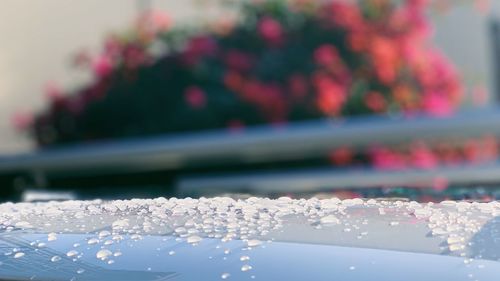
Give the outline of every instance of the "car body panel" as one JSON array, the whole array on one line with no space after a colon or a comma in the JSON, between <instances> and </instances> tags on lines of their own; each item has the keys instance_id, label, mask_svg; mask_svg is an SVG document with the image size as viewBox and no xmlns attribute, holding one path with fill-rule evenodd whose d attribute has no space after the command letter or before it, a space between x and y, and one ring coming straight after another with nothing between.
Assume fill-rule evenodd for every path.
<instances>
[{"instance_id":1,"label":"car body panel","mask_svg":"<svg viewBox=\"0 0 500 281\"><path fill-rule=\"evenodd\" d=\"M500 235L500 203L494 202L485 204L464 202L444 202L440 204L423 204L399 201L316 199L305 200L252 198L245 200L234 200L229 198L175 199L160 198L149 200L112 201L74 201L27 204L0 204L0 280L292 280L450 280L497 280L500 275Z\"/></svg>"}]
</instances>

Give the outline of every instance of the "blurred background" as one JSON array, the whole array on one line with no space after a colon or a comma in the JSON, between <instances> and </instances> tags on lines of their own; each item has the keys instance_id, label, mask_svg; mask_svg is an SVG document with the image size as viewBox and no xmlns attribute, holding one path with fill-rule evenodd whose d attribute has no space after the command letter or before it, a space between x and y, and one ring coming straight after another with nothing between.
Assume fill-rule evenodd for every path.
<instances>
[{"instance_id":1,"label":"blurred background","mask_svg":"<svg viewBox=\"0 0 500 281\"><path fill-rule=\"evenodd\" d=\"M321 1L296 0L242 1L199 0L195 1L114 0L71 3L61 0L50 0L41 2L6 0L0 10L0 135L0 178L4 200L45 200L46 190L64 198L127 198L133 196L204 196L230 193L272 196L326 194L348 197L401 197L424 201L455 199L489 200L500 196L496 186L500 179L497 157L500 114L496 109L500 42L497 23L500 19L500 3L495 1L399 0Z\"/></svg>"}]
</instances>

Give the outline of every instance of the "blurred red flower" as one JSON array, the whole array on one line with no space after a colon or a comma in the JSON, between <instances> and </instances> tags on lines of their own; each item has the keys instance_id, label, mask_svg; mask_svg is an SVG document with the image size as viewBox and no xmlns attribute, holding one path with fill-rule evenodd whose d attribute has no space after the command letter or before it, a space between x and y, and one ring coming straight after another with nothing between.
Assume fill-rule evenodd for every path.
<instances>
[{"instance_id":1,"label":"blurred red flower","mask_svg":"<svg viewBox=\"0 0 500 281\"><path fill-rule=\"evenodd\" d=\"M337 50L334 45L329 44L325 44L320 46L314 51L314 58L315 62L319 65L330 65L336 62L338 62L339 58L339 55Z\"/></svg>"},{"instance_id":2,"label":"blurred red flower","mask_svg":"<svg viewBox=\"0 0 500 281\"><path fill-rule=\"evenodd\" d=\"M384 112L386 110L387 104L383 95L378 92L374 91L370 91L372 92L368 92L364 98L364 101L367 107L371 110L376 113Z\"/></svg>"},{"instance_id":3,"label":"blurred red flower","mask_svg":"<svg viewBox=\"0 0 500 281\"><path fill-rule=\"evenodd\" d=\"M317 90L317 105L320 111L326 115L335 116L339 115L344 104L346 100L346 90L344 86L330 78L326 74L318 73L313 78L313 83Z\"/></svg>"},{"instance_id":4,"label":"blurred red flower","mask_svg":"<svg viewBox=\"0 0 500 281\"><path fill-rule=\"evenodd\" d=\"M196 64L202 58L209 56L214 56L218 49L216 41L212 37L204 35L199 35L201 36L196 36L190 39L184 51L184 58L187 63L191 65Z\"/></svg>"},{"instance_id":5,"label":"blurred red flower","mask_svg":"<svg viewBox=\"0 0 500 281\"><path fill-rule=\"evenodd\" d=\"M191 107L195 109L199 109L204 107L206 104L206 95L204 91L198 87L196 86L192 86L188 88L187 88L185 92L185 100L187 104Z\"/></svg>"},{"instance_id":6,"label":"blurred red flower","mask_svg":"<svg viewBox=\"0 0 500 281\"><path fill-rule=\"evenodd\" d=\"M228 50L226 54L225 55L225 62L230 69L238 71L248 71L252 68L254 61L252 57L250 55L240 51L236 50L232 49L234 50Z\"/></svg>"}]
</instances>

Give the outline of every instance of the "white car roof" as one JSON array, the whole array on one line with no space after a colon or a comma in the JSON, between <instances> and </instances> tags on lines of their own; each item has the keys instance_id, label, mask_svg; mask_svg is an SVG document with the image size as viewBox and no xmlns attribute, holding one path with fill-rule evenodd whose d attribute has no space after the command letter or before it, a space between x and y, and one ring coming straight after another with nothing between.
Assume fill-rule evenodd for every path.
<instances>
[{"instance_id":1,"label":"white car roof","mask_svg":"<svg viewBox=\"0 0 500 281\"><path fill-rule=\"evenodd\" d=\"M253 280L330 280L334 277L347 280L496 280L500 273L499 257L500 253L500 202L476 203L447 201L439 204L410 202L351 199L281 199L251 198L244 200L234 200L230 198L172 199L159 198L148 200L109 201L68 201L64 202L5 204L0 205L0 279L33 280L149 280Z\"/></svg>"}]
</instances>

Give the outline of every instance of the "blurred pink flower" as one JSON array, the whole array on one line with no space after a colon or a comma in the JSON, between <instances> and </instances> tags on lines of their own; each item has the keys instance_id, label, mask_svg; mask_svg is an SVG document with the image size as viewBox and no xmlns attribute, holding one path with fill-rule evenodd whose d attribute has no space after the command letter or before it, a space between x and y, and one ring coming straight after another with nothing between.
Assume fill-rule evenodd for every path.
<instances>
[{"instance_id":1,"label":"blurred pink flower","mask_svg":"<svg viewBox=\"0 0 500 281\"><path fill-rule=\"evenodd\" d=\"M467 143L465 147L465 154L468 159L472 158L470 161L480 162L484 162L497 161L498 159L498 144L499 146L498 140L495 136L491 135L487 135L477 140L471 140L471 142Z\"/></svg>"},{"instance_id":2,"label":"blurred pink flower","mask_svg":"<svg viewBox=\"0 0 500 281\"><path fill-rule=\"evenodd\" d=\"M326 11L327 13L327 17L336 25L347 29L350 31L361 30L364 26L364 20L361 11L356 3L349 3L346 1L333 1L330 5L330 10Z\"/></svg>"},{"instance_id":3,"label":"blurred pink flower","mask_svg":"<svg viewBox=\"0 0 500 281\"><path fill-rule=\"evenodd\" d=\"M256 103L262 102L261 101L260 95L261 97L263 92L262 87L259 81L255 80L256 79L252 79L245 82L242 88L241 94L243 99L249 102Z\"/></svg>"},{"instance_id":4,"label":"blurred pink flower","mask_svg":"<svg viewBox=\"0 0 500 281\"><path fill-rule=\"evenodd\" d=\"M83 96L73 96L66 101L67 105L66 105L68 110L72 113L77 114L81 113L84 109L86 104Z\"/></svg>"},{"instance_id":5,"label":"blurred pink flower","mask_svg":"<svg viewBox=\"0 0 500 281\"><path fill-rule=\"evenodd\" d=\"M275 124L283 124L286 120L288 110L286 101L284 97L282 89L276 84L267 84L261 83L259 87L259 92L254 93L256 98L255 100L258 105L269 122Z\"/></svg>"},{"instance_id":6,"label":"blurred pink flower","mask_svg":"<svg viewBox=\"0 0 500 281\"><path fill-rule=\"evenodd\" d=\"M465 142L464 147L464 155L468 163L475 163L482 162L483 160L482 145L480 141L474 139L470 139Z\"/></svg>"},{"instance_id":7,"label":"blurred pink flower","mask_svg":"<svg viewBox=\"0 0 500 281\"><path fill-rule=\"evenodd\" d=\"M441 142L436 145L436 150L439 160L446 165L454 166L457 165L464 163L463 157L458 149L452 145L448 142L444 141Z\"/></svg>"},{"instance_id":8,"label":"blurred pink flower","mask_svg":"<svg viewBox=\"0 0 500 281\"><path fill-rule=\"evenodd\" d=\"M414 43L413 41L406 38L401 40L401 50L403 59L409 63L411 65L416 65L422 62L422 59L424 55L422 51L420 46Z\"/></svg>"},{"instance_id":9,"label":"blurred pink flower","mask_svg":"<svg viewBox=\"0 0 500 281\"><path fill-rule=\"evenodd\" d=\"M449 182L447 178L446 177L438 176L434 178L432 184L432 189L436 191L445 191L449 186Z\"/></svg>"},{"instance_id":10,"label":"blurred pink flower","mask_svg":"<svg viewBox=\"0 0 500 281\"><path fill-rule=\"evenodd\" d=\"M142 14L138 19L136 23L136 27L140 36L145 40L149 40L153 39L156 34L160 32L165 31L169 29L171 25L171 20L169 16L164 13L160 11L155 11L149 10Z\"/></svg>"},{"instance_id":11,"label":"blurred pink flower","mask_svg":"<svg viewBox=\"0 0 500 281\"><path fill-rule=\"evenodd\" d=\"M291 94L293 98L297 99L301 99L305 97L307 95L308 91L308 84L307 80L305 76L300 74L295 74L290 77L288 81L288 86Z\"/></svg>"},{"instance_id":12,"label":"blurred pink flower","mask_svg":"<svg viewBox=\"0 0 500 281\"><path fill-rule=\"evenodd\" d=\"M496 161L498 160L499 150L499 142L497 138L495 136L491 135L486 135L488 136L483 137L482 147L485 154L488 160L492 161Z\"/></svg>"},{"instance_id":13,"label":"blurred pink flower","mask_svg":"<svg viewBox=\"0 0 500 281\"><path fill-rule=\"evenodd\" d=\"M359 52L366 50L366 49L369 44L369 38L367 38L365 33L361 32L354 31L349 34L347 34L347 36L346 40L348 45L352 51Z\"/></svg>"},{"instance_id":14,"label":"blurred pink flower","mask_svg":"<svg viewBox=\"0 0 500 281\"><path fill-rule=\"evenodd\" d=\"M346 146L335 149L329 153L329 159L332 164L339 166L343 166L351 164L354 159L354 153L352 149Z\"/></svg>"},{"instance_id":15,"label":"blurred pink flower","mask_svg":"<svg viewBox=\"0 0 500 281\"><path fill-rule=\"evenodd\" d=\"M258 30L261 36L270 43L275 45L278 44L282 43L283 37L283 29L280 23L276 20L270 17L263 17L258 24Z\"/></svg>"},{"instance_id":16,"label":"blurred pink flower","mask_svg":"<svg viewBox=\"0 0 500 281\"><path fill-rule=\"evenodd\" d=\"M123 48L123 44L117 36L112 34L108 36L105 40L103 49L103 53L107 55L112 58L117 58L121 53Z\"/></svg>"},{"instance_id":17,"label":"blurred pink flower","mask_svg":"<svg viewBox=\"0 0 500 281\"><path fill-rule=\"evenodd\" d=\"M330 65L338 61L339 57L339 55L337 50L334 45L329 44L325 44L320 46L314 51L314 59L317 64L322 65Z\"/></svg>"},{"instance_id":18,"label":"blurred pink flower","mask_svg":"<svg viewBox=\"0 0 500 281\"><path fill-rule=\"evenodd\" d=\"M371 149L370 154L372 159L372 163L374 168L384 170L398 170L406 168L407 166L404 156L387 148L378 146Z\"/></svg>"},{"instance_id":19,"label":"blurred pink flower","mask_svg":"<svg viewBox=\"0 0 500 281\"><path fill-rule=\"evenodd\" d=\"M73 64L78 67L87 67L92 64L91 63L92 60L90 55L88 51L84 49L82 49L76 53L72 61Z\"/></svg>"},{"instance_id":20,"label":"blurred pink flower","mask_svg":"<svg viewBox=\"0 0 500 281\"><path fill-rule=\"evenodd\" d=\"M346 100L346 90L344 86L338 82L333 80L326 75L322 74L316 74L313 78L313 83L317 90L316 104L323 113L327 115L331 115L335 116L341 113L342 107Z\"/></svg>"},{"instance_id":21,"label":"blurred pink flower","mask_svg":"<svg viewBox=\"0 0 500 281\"><path fill-rule=\"evenodd\" d=\"M106 77L112 73L113 69L113 64L112 60L108 55L104 54L98 57L94 60L92 65L93 71L96 77L101 78L102 78Z\"/></svg>"},{"instance_id":22,"label":"blurred pink flower","mask_svg":"<svg viewBox=\"0 0 500 281\"><path fill-rule=\"evenodd\" d=\"M224 60L225 58L225 62L229 68L239 71L246 71L250 70L253 65L253 61L251 56L250 55L237 50L229 50L226 54Z\"/></svg>"},{"instance_id":23,"label":"blurred pink flower","mask_svg":"<svg viewBox=\"0 0 500 281\"><path fill-rule=\"evenodd\" d=\"M204 107L206 104L206 95L204 91L198 87L196 86L192 86L188 88L187 88L185 92L185 100L190 107L197 109Z\"/></svg>"},{"instance_id":24,"label":"blurred pink flower","mask_svg":"<svg viewBox=\"0 0 500 281\"><path fill-rule=\"evenodd\" d=\"M52 81L50 81L45 84L44 89L45 95L49 100L53 101L61 99L63 95L63 91L62 90L58 84Z\"/></svg>"},{"instance_id":25,"label":"blurred pink flower","mask_svg":"<svg viewBox=\"0 0 500 281\"><path fill-rule=\"evenodd\" d=\"M28 112L16 112L11 118L11 122L13 126L16 130L20 132L24 132L28 130L32 125L34 121L34 117L32 113Z\"/></svg>"},{"instance_id":26,"label":"blurred pink flower","mask_svg":"<svg viewBox=\"0 0 500 281\"><path fill-rule=\"evenodd\" d=\"M409 5L403 5L395 11L389 19L389 24L391 28L402 33L398 35L401 36L408 40L410 40L411 44L420 44L426 41L426 39L432 35L433 29L427 18L426 19L425 9L419 8L415 8L415 6Z\"/></svg>"},{"instance_id":27,"label":"blurred pink flower","mask_svg":"<svg viewBox=\"0 0 500 281\"><path fill-rule=\"evenodd\" d=\"M448 116L452 114L454 110L454 107L450 100L441 93L435 92L430 92L428 93L424 93L423 98L423 108L426 113L435 116Z\"/></svg>"},{"instance_id":28,"label":"blurred pink flower","mask_svg":"<svg viewBox=\"0 0 500 281\"><path fill-rule=\"evenodd\" d=\"M130 45L126 47L125 47L123 51L124 52L123 56L124 62L126 67L130 69L135 69L142 65L146 64L148 61L148 57L143 48L140 47L135 45Z\"/></svg>"},{"instance_id":29,"label":"blurred pink flower","mask_svg":"<svg viewBox=\"0 0 500 281\"><path fill-rule=\"evenodd\" d=\"M206 56L212 56L216 54L218 47L216 41L212 37L208 36L200 35L202 36L196 36L189 40L186 48L183 55L186 63L190 65L196 64L200 59Z\"/></svg>"},{"instance_id":30,"label":"blurred pink flower","mask_svg":"<svg viewBox=\"0 0 500 281\"><path fill-rule=\"evenodd\" d=\"M376 113L381 112L383 112L386 108L387 104L385 99L383 95L378 92L374 91L370 91L365 95L364 100L365 105L371 110Z\"/></svg>"},{"instance_id":31,"label":"blurred pink flower","mask_svg":"<svg viewBox=\"0 0 500 281\"><path fill-rule=\"evenodd\" d=\"M382 83L386 84L390 84L395 81L397 74L397 69L399 57L399 53L395 42L388 38L381 37L377 37L372 40L370 47L370 54L374 64L375 72L378 78Z\"/></svg>"},{"instance_id":32,"label":"blurred pink flower","mask_svg":"<svg viewBox=\"0 0 500 281\"><path fill-rule=\"evenodd\" d=\"M431 0L406 0L406 4L411 7L417 9L423 9L429 5Z\"/></svg>"},{"instance_id":33,"label":"blurred pink flower","mask_svg":"<svg viewBox=\"0 0 500 281\"><path fill-rule=\"evenodd\" d=\"M436 156L431 149L428 148L424 143L420 142L414 142L410 147L410 153L411 161L412 165L418 168L427 169L431 169L437 166L438 160Z\"/></svg>"},{"instance_id":34,"label":"blurred pink flower","mask_svg":"<svg viewBox=\"0 0 500 281\"><path fill-rule=\"evenodd\" d=\"M223 82L225 86L226 87L230 90L234 92L240 92L244 84L244 80L243 78L238 72L229 70L225 73L223 78Z\"/></svg>"},{"instance_id":35,"label":"blurred pink flower","mask_svg":"<svg viewBox=\"0 0 500 281\"><path fill-rule=\"evenodd\" d=\"M476 8L479 12L483 14L487 14L489 11L491 7L491 1L489 0L474 0L474 4Z\"/></svg>"},{"instance_id":36,"label":"blurred pink flower","mask_svg":"<svg viewBox=\"0 0 500 281\"><path fill-rule=\"evenodd\" d=\"M419 81L424 92L434 92L434 94L431 98L431 100L435 100L436 93L439 93L439 97L441 98L443 103L447 99L449 103L448 107L451 111L461 99L463 94L463 88L456 70L442 54L434 50L428 50L425 56L420 61L413 65L417 80ZM444 108L444 106L440 106L440 108Z\"/></svg>"}]
</instances>

